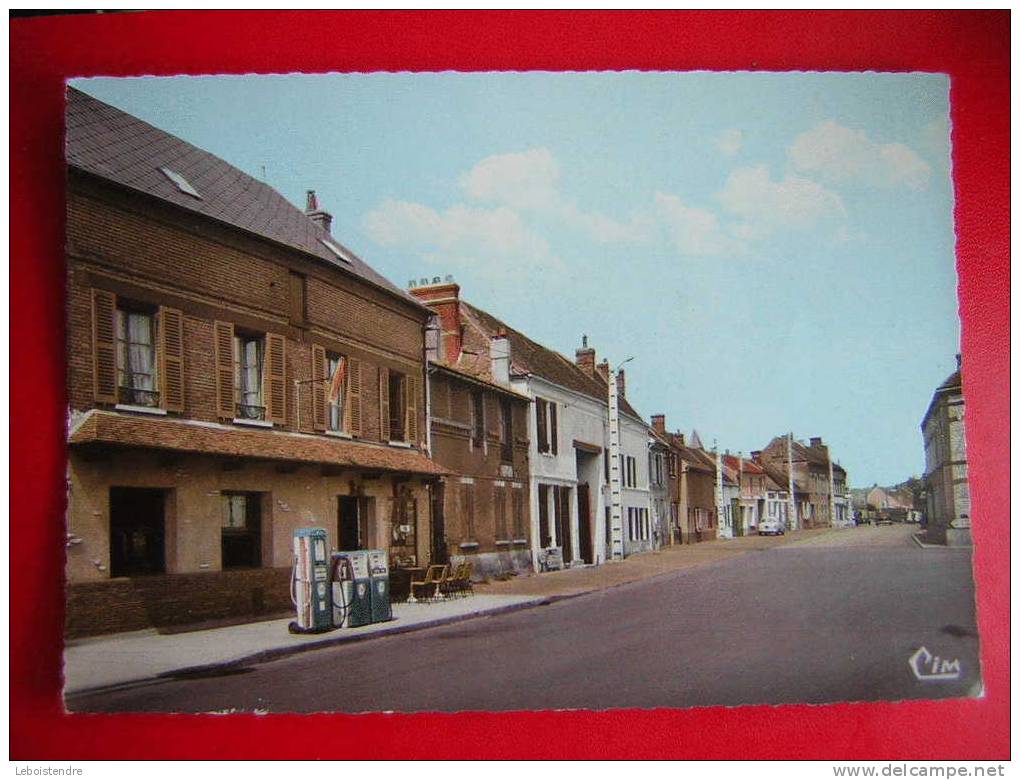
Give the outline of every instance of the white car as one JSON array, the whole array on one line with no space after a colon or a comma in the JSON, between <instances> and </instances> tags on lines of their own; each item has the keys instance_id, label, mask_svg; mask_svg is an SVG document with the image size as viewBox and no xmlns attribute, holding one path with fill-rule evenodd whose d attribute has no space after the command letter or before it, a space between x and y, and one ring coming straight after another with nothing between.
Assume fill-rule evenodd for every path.
<instances>
[{"instance_id":1,"label":"white car","mask_svg":"<svg viewBox=\"0 0 1020 780\"><path fill-rule=\"evenodd\" d=\"M760 535L784 535L786 530L778 520L764 520L759 524L758 533Z\"/></svg>"}]
</instances>

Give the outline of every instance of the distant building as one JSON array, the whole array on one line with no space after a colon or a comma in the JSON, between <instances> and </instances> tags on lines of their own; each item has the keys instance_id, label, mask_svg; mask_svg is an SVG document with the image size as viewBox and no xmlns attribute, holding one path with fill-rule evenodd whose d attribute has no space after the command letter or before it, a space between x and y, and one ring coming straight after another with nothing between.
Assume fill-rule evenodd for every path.
<instances>
[{"instance_id":1,"label":"distant building","mask_svg":"<svg viewBox=\"0 0 1020 780\"><path fill-rule=\"evenodd\" d=\"M756 530L764 512L767 498L766 481L767 477L763 467L752 459L746 459L741 456L726 455L724 459L728 468L736 474L740 485L738 506L735 518L735 531L737 535L748 535Z\"/></svg>"},{"instance_id":2,"label":"distant building","mask_svg":"<svg viewBox=\"0 0 1020 780\"><path fill-rule=\"evenodd\" d=\"M796 440L790 441L788 436L777 436L761 452L761 460L767 472L777 485L788 486L790 463L793 469L794 503L796 514L793 518L792 529L800 529L846 525L851 524L850 497L846 489L847 477L845 470L832 460L828 447L820 437L811 437L809 444Z\"/></svg>"},{"instance_id":3,"label":"distant building","mask_svg":"<svg viewBox=\"0 0 1020 780\"><path fill-rule=\"evenodd\" d=\"M925 455L925 484L927 499L926 511L929 537L933 541L952 544L970 542L970 517L971 511L968 478L964 420L965 410L960 367L960 359L957 355L957 370L937 388L921 423Z\"/></svg>"}]
</instances>

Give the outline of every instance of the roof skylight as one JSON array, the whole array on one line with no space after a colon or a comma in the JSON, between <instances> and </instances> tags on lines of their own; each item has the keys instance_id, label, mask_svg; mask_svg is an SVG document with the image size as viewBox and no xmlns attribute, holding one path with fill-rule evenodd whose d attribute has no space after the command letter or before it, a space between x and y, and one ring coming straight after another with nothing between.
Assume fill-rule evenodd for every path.
<instances>
[{"instance_id":1,"label":"roof skylight","mask_svg":"<svg viewBox=\"0 0 1020 780\"><path fill-rule=\"evenodd\" d=\"M319 239L321 243L342 261L349 264L353 264L353 260L351 254L341 246L327 239Z\"/></svg>"},{"instance_id":2,"label":"roof skylight","mask_svg":"<svg viewBox=\"0 0 1020 780\"><path fill-rule=\"evenodd\" d=\"M203 199L199 193L183 175L167 167L163 166L158 169L182 192L198 199Z\"/></svg>"}]
</instances>

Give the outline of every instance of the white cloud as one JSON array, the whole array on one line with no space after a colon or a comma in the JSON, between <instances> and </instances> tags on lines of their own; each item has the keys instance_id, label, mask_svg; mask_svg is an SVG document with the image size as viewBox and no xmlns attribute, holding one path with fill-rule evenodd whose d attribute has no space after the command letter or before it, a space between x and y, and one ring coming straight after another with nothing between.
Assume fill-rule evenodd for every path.
<instances>
[{"instance_id":1,"label":"white cloud","mask_svg":"<svg viewBox=\"0 0 1020 780\"><path fill-rule=\"evenodd\" d=\"M498 264L510 271L524 267L554 267L560 264L546 240L528 228L515 211L504 206L488 209L458 205L439 211L422 204L391 199L385 201L363 218L363 225L369 236L383 246L406 248L442 262L461 265Z\"/></svg>"},{"instance_id":2,"label":"white cloud","mask_svg":"<svg viewBox=\"0 0 1020 780\"><path fill-rule=\"evenodd\" d=\"M599 243L622 243L646 240L651 232L648 219L638 215L627 221L620 221L601 213L581 209L574 200L564 195L559 186L560 170L558 162L548 149L537 148L529 150L486 157L459 178L459 182L465 193L474 200L503 205L522 212L531 212L557 220L566 225L583 232Z\"/></svg>"},{"instance_id":3,"label":"white cloud","mask_svg":"<svg viewBox=\"0 0 1020 780\"><path fill-rule=\"evenodd\" d=\"M672 243L682 255L695 256L710 256L724 254L736 254L744 251L741 243L727 236L717 215L712 211L687 205L676 195L658 192L654 198L657 215Z\"/></svg>"},{"instance_id":4,"label":"white cloud","mask_svg":"<svg viewBox=\"0 0 1020 780\"><path fill-rule=\"evenodd\" d=\"M871 140L864 131L847 128L833 121L827 121L797 136L788 151L788 157L796 170L817 176L823 180L835 183L858 181L874 186L887 187L905 186L912 189L925 189L930 176L930 167L915 151L901 143L882 144Z\"/></svg>"},{"instance_id":5,"label":"white cloud","mask_svg":"<svg viewBox=\"0 0 1020 780\"><path fill-rule=\"evenodd\" d=\"M781 181L773 181L765 165L734 169L717 197L727 211L743 222L734 228L735 234L746 240L763 237L780 228L806 229L822 222L842 222L846 216L844 205L839 195L812 180L794 175L788 175Z\"/></svg>"},{"instance_id":6,"label":"white cloud","mask_svg":"<svg viewBox=\"0 0 1020 780\"><path fill-rule=\"evenodd\" d=\"M558 184L560 172L558 163L550 151L544 148L537 148L522 152L494 155L483 159L459 179L465 192L474 199L507 205L517 209L543 209L553 207L560 199Z\"/></svg>"},{"instance_id":7,"label":"white cloud","mask_svg":"<svg viewBox=\"0 0 1020 780\"><path fill-rule=\"evenodd\" d=\"M743 134L741 130L737 129L729 129L721 133L716 140L717 149L726 157L733 157L740 151L743 145Z\"/></svg>"}]
</instances>

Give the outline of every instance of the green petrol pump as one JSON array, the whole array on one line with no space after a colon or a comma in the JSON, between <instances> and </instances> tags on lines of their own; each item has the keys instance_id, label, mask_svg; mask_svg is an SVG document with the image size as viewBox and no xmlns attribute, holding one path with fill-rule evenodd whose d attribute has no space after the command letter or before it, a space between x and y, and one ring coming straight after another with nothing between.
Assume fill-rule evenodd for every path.
<instances>
[{"instance_id":1,"label":"green petrol pump","mask_svg":"<svg viewBox=\"0 0 1020 780\"><path fill-rule=\"evenodd\" d=\"M390 597L390 590L387 553L383 550L369 550L368 555L368 566L370 578L371 604L371 612L372 622L379 622L388 621L393 619Z\"/></svg>"},{"instance_id":2,"label":"green petrol pump","mask_svg":"<svg viewBox=\"0 0 1020 780\"><path fill-rule=\"evenodd\" d=\"M333 569L349 579L350 585L343 591L351 597L345 601L345 619L342 625L349 627L363 626L373 622L371 598L371 580L369 570L369 553L365 551L346 551L333 554Z\"/></svg>"}]
</instances>

